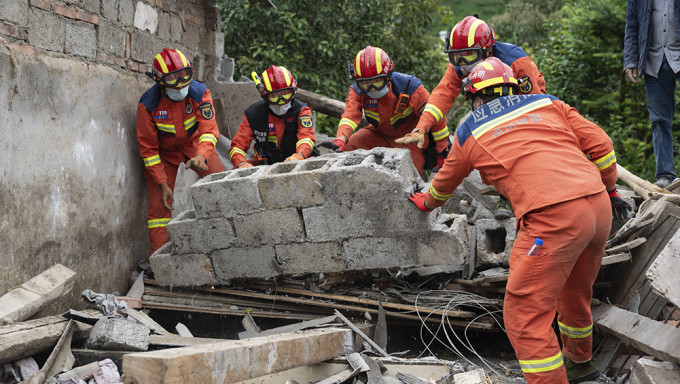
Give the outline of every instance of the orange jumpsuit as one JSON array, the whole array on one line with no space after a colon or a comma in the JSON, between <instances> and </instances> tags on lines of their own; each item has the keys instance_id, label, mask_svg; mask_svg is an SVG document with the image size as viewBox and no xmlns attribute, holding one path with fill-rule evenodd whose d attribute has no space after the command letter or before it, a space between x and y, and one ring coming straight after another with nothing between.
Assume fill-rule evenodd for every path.
<instances>
[{"instance_id":1,"label":"orange jumpsuit","mask_svg":"<svg viewBox=\"0 0 680 384\"><path fill-rule=\"evenodd\" d=\"M416 143L405 145L395 143L395 140L409 133L414 129L430 95L419 80L414 76L393 72L389 84L390 89L386 95L379 99L373 99L367 94L360 91L355 84L350 89L345 108L337 130L336 137L343 136L349 138L345 150L349 151L357 149L370 149L375 147L408 148L411 153L412 160L418 172L422 172L425 164L425 150L429 144L428 136L422 149L418 148ZM445 119L434 126L432 134L435 142L437 152L441 152L448 148L449 131ZM400 114L394 114L398 94L405 93L410 95L408 107ZM369 124L355 132L362 119L364 114Z\"/></svg>"},{"instance_id":2,"label":"orange jumpsuit","mask_svg":"<svg viewBox=\"0 0 680 384\"><path fill-rule=\"evenodd\" d=\"M520 85L520 91L525 94L546 94L546 83L542 73L538 69L536 65L520 47L511 44L496 42L493 47L492 56L496 57L511 68ZM431 95L416 128L427 130L441 120L445 120L445 115L451 107L453 103L460 93L462 81L465 77L458 66L449 63L444 76Z\"/></svg>"},{"instance_id":3,"label":"orange jumpsuit","mask_svg":"<svg viewBox=\"0 0 680 384\"><path fill-rule=\"evenodd\" d=\"M205 157L209 168L208 172L196 172L202 177L208 174L224 171L215 148L219 132L214 116L213 102L210 91L201 83L191 80L188 96L180 102L174 102L164 95L158 83L146 91L139 101L137 115L137 130L138 150L144 162L149 203L147 223L150 243L150 255L169 240L166 227L172 216L171 212L166 210L162 203L160 184L166 182L173 191L178 165L200 154Z\"/></svg>"},{"instance_id":4,"label":"orange jumpsuit","mask_svg":"<svg viewBox=\"0 0 680 384\"><path fill-rule=\"evenodd\" d=\"M280 117L269 112L267 121L268 129L267 141L272 144L275 148L282 149L281 146L284 142L287 120L290 126L295 123L296 129L295 133L288 133L295 136L295 144L295 148L281 151L284 159L290 156L296 152L302 154L304 158L308 158L315 145L315 131L312 116L312 111L305 103L298 112L297 119L291 110L286 116ZM241 163L246 160L246 153L250 147L252 141L256 139L256 135L246 114L232 142L229 154L232 163L236 168ZM264 107L269 111L264 101L261 101L251 106L249 109L257 106ZM258 165L259 161L250 161ZM260 109L260 113L264 113L264 109ZM295 122L291 120L296 119Z\"/></svg>"},{"instance_id":5,"label":"orange jumpsuit","mask_svg":"<svg viewBox=\"0 0 680 384\"><path fill-rule=\"evenodd\" d=\"M510 273L504 302L504 319L507 332L528 383L567 384L562 355L578 363L591 359L593 322L590 310L592 287L600 266L612 220L611 205L605 187L614 186L617 179L615 154L611 140L601 128L585 119L573 108L549 95L515 95L498 98L475 110L456 132L452 149L442 169L436 174L425 200L429 207L441 206L453 193L455 189L473 169L478 169L483 178L511 201L517 218L518 234L513 246L510 259ZM551 325L557 310L563 347L561 352ZM541 238L544 243L538 255L527 256L535 238Z\"/></svg>"}]
</instances>

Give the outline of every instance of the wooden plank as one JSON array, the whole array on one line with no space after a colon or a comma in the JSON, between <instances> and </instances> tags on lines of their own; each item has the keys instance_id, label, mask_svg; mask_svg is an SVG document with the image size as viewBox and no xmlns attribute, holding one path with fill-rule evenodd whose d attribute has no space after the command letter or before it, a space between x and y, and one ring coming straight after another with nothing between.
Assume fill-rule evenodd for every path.
<instances>
[{"instance_id":1,"label":"wooden plank","mask_svg":"<svg viewBox=\"0 0 680 384\"><path fill-rule=\"evenodd\" d=\"M60 372L69 370L73 367L75 360L70 349L73 333L76 327L73 320L68 320L67 325L63 333L60 337L52 352L47 359L40 370L28 379L23 381L22 384L43 384L48 378L52 378Z\"/></svg>"},{"instance_id":2,"label":"wooden plank","mask_svg":"<svg viewBox=\"0 0 680 384\"><path fill-rule=\"evenodd\" d=\"M7 318L15 322L24 320L29 318L40 310L44 306L58 299L67 293L71 291L76 278L76 273L70 269L60 264L57 264L3 295L0 299L0 319Z\"/></svg>"},{"instance_id":3,"label":"wooden plank","mask_svg":"<svg viewBox=\"0 0 680 384\"><path fill-rule=\"evenodd\" d=\"M227 341L224 339L203 338L199 337L188 337L173 335L168 336L162 335L150 335L150 343L151 345L167 347L178 347L193 346Z\"/></svg>"},{"instance_id":4,"label":"wooden plank","mask_svg":"<svg viewBox=\"0 0 680 384\"><path fill-rule=\"evenodd\" d=\"M143 270L137 277L130 289L125 296L128 297L133 297L141 299L144 292L144 276L145 272Z\"/></svg>"},{"instance_id":5,"label":"wooden plank","mask_svg":"<svg viewBox=\"0 0 680 384\"><path fill-rule=\"evenodd\" d=\"M678 283L678 274L680 271L680 229L673 236L660 253L645 274L651 285L655 293L665 298L677 306L680 306L680 286Z\"/></svg>"},{"instance_id":6,"label":"wooden plank","mask_svg":"<svg viewBox=\"0 0 680 384\"><path fill-rule=\"evenodd\" d=\"M227 308L215 308L199 307L189 304L184 305L178 304L150 303L145 303L145 307L155 309L180 311L202 313L206 313L226 315L242 316L244 311L242 310L234 310ZM296 313L298 314L285 313L269 311L251 311L253 317L274 318L296 320L310 320L318 317L318 315Z\"/></svg>"},{"instance_id":7,"label":"wooden plank","mask_svg":"<svg viewBox=\"0 0 680 384\"><path fill-rule=\"evenodd\" d=\"M147 327L153 331L162 335L166 335L168 336L173 334L166 330L145 313L131 308L128 308L126 312L131 317Z\"/></svg>"},{"instance_id":8,"label":"wooden plank","mask_svg":"<svg viewBox=\"0 0 680 384\"><path fill-rule=\"evenodd\" d=\"M604 266L622 262L629 261L632 259L632 255L628 252L621 252L623 253L619 253L611 255L607 255L603 257L601 265Z\"/></svg>"},{"instance_id":9,"label":"wooden plank","mask_svg":"<svg viewBox=\"0 0 680 384\"><path fill-rule=\"evenodd\" d=\"M208 384L233 383L297 367L318 363L343 354L347 343L353 340L352 331L347 329L329 328L273 336L221 342L212 344L129 354L123 356L123 370L125 377L125 383L166 384L194 382Z\"/></svg>"},{"instance_id":10,"label":"wooden plank","mask_svg":"<svg viewBox=\"0 0 680 384\"><path fill-rule=\"evenodd\" d=\"M253 337L269 336L279 334L303 330L317 327L331 323L335 321L338 316L335 315L325 317L301 322L257 332L250 331L240 332L238 338L243 339Z\"/></svg>"},{"instance_id":11,"label":"wooden plank","mask_svg":"<svg viewBox=\"0 0 680 384\"><path fill-rule=\"evenodd\" d=\"M640 350L661 360L680 363L680 329L616 307L609 304L602 304L593 308L592 313L595 324L601 329L617 337L627 345L631 345Z\"/></svg>"},{"instance_id":12,"label":"wooden plank","mask_svg":"<svg viewBox=\"0 0 680 384\"><path fill-rule=\"evenodd\" d=\"M190 338L194 337L190 330L183 324L181 323L177 323L175 327L175 329L180 336Z\"/></svg>"},{"instance_id":13,"label":"wooden plank","mask_svg":"<svg viewBox=\"0 0 680 384\"><path fill-rule=\"evenodd\" d=\"M629 251L634 248L638 247L646 242L646 238L640 237L622 244L609 248L605 250L605 254L610 255L619 253L623 251Z\"/></svg>"}]
</instances>

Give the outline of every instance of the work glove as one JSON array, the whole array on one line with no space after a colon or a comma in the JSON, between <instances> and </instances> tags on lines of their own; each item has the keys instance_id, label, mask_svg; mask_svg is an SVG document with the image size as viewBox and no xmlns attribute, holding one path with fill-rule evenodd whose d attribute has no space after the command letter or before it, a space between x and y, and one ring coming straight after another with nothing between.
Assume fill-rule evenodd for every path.
<instances>
[{"instance_id":1,"label":"work glove","mask_svg":"<svg viewBox=\"0 0 680 384\"><path fill-rule=\"evenodd\" d=\"M196 171L207 171L209 170L206 159L203 155L197 155L188 161L185 166L185 169L189 169L189 167L190 167Z\"/></svg>"},{"instance_id":2,"label":"work glove","mask_svg":"<svg viewBox=\"0 0 680 384\"><path fill-rule=\"evenodd\" d=\"M607 192L610 198L612 209L612 214L615 219L619 220L623 220L628 219L628 211L632 209L630 205L624 201L618 193L616 189Z\"/></svg>"},{"instance_id":3,"label":"work glove","mask_svg":"<svg viewBox=\"0 0 680 384\"><path fill-rule=\"evenodd\" d=\"M169 211L171 211L175 208L173 208L174 200L173 193L172 189L168 186L167 182L164 182L160 184L161 192L161 197L162 203L165 209Z\"/></svg>"},{"instance_id":4,"label":"work glove","mask_svg":"<svg viewBox=\"0 0 680 384\"><path fill-rule=\"evenodd\" d=\"M417 143L417 147L422 149L424 145L425 141L425 134L426 132L422 129L415 129L411 132L402 137L395 140L396 143L400 144L405 145L413 143Z\"/></svg>"},{"instance_id":5,"label":"work glove","mask_svg":"<svg viewBox=\"0 0 680 384\"><path fill-rule=\"evenodd\" d=\"M317 145L319 147L325 147L330 149L336 152L343 152L346 144L342 139L337 139L337 138L331 141L324 141Z\"/></svg>"},{"instance_id":6,"label":"work glove","mask_svg":"<svg viewBox=\"0 0 680 384\"><path fill-rule=\"evenodd\" d=\"M285 159L284 162L300 160L304 160L304 156L302 154L298 153L294 153L294 154Z\"/></svg>"},{"instance_id":7,"label":"work glove","mask_svg":"<svg viewBox=\"0 0 680 384\"><path fill-rule=\"evenodd\" d=\"M247 168L252 167L254 166L250 163L246 161L242 161L237 167L238 168Z\"/></svg>"},{"instance_id":8,"label":"work glove","mask_svg":"<svg viewBox=\"0 0 680 384\"><path fill-rule=\"evenodd\" d=\"M408 199L416 205L421 211L426 212L432 212L432 209L427 208L425 204L426 193L420 192L416 193L412 193L409 197L408 195Z\"/></svg>"}]
</instances>

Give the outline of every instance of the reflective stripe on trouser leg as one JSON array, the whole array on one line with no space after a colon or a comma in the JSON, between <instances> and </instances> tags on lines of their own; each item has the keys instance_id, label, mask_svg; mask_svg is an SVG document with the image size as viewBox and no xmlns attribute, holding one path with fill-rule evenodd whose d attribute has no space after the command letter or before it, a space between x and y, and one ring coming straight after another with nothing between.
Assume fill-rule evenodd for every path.
<instances>
[{"instance_id":1,"label":"reflective stripe on trouser leg","mask_svg":"<svg viewBox=\"0 0 680 384\"><path fill-rule=\"evenodd\" d=\"M161 199L161 191L160 187L153 179L148 171L145 171L145 177L147 186L148 198L148 204L147 225L149 236L150 249L149 254L154 252L168 241L169 237L167 233L166 226L172 217L172 213L166 210L163 205ZM177 171L177 166L171 164L161 158L161 160L167 179L168 186L174 191L175 182Z\"/></svg>"},{"instance_id":2,"label":"reflective stripe on trouser leg","mask_svg":"<svg viewBox=\"0 0 680 384\"><path fill-rule=\"evenodd\" d=\"M592 353L592 340L593 322L591 312L592 287L596 279L600 266L606 243L611 227L611 203L606 193L602 192L579 200L581 206L574 209L577 209L594 212L595 220L594 224L595 230L594 236L582 252L574 265L562 291L558 299L558 321L563 348L562 352L564 356L575 362L584 362L590 360Z\"/></svg>"}]
</instances>

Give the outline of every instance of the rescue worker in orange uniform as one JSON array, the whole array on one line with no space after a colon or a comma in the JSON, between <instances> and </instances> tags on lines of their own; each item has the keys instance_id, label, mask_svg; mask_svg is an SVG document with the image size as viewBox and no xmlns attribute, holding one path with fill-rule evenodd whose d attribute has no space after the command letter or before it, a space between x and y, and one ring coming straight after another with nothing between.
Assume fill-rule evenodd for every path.
<instances>
[{"instance_id":1,"label":"rescue worker in orange uniform","mask_svg":"<svg viewBox=\"0 0 680 384\"><path fill-rule=\"evenodd\" d=\"M253 72L256 84L263 100L253 104L245 111L243 120L232 142L229 154L231 161L235 168L244 168L262 164L272 164L283 161L304 160L313 153L316 138L311 109L304 103L296 99L297 82L292 73L284 67L272 65L263 72L261 79ZM246 161L246 153L255 139L256 159Z\"/></svg>"},{"instance_id":2,"label":"rescue worker in orange uniform","mask_svg":"<svg viewBox=\"0 0 680 384\"><path fill-rule=\"evenodd\" d=\"M461 84L463 80L475 66L488 57L496 57L512 68L518 81L519 91L523 94L546 94L546 83L542 73L538 69L536 65L520 47L512 44L497 42L495 32L488 24L474 16L467 16L455 25L446 43L445 51L448 55L450 63L441 81L433 91L424 110L423 115L413 132L405 136L400 142L406 143L417 142L434 126L441 120L445 120L446 114L461 91ZM495 209L494 216L498 219L504 219L512 216L512 208L502 194Z\"/></svg>"},{"instance_id":3,"label":"rescue worker in orange uniform","mask_svg":"<svg viewBox=\"0 0 680 384\"><path fill-rule=\"evenodd\" d=\"M417 77L394 71L394 64L386 52L381 49L369 45L357 54L352 65L348 63L349 75L354 81L346 101L346 105L339 124L335 140L319 144L338 151L361 149L370 149L375 147L408 148L415 166L419 173L423 171L426 161L425 153L428 146L434 145L436 153L446 153L449 146L449 133L445 119L434 125L431 137L422 136L421 140L408 144L400 144L397 139L412 131L418 121L430 95ZM362 119L362 115L365 115L369 125L358 130L357 128ZM442 155L442 164L445 155Z\"/></svg>"},{"instance_id":4,"label":"rescue worker in orange uniform","mask_svg":"<svg viewBox=\"0 0 680 384\"><path fill-rule=\"evenodd\" d=\"M510 272L504 302L504 318L506 330L528 384L562 384L580 382L600 375L591 361L593 323L590 306L593 285L599 269L612 222L612 211L618 216L627 214L629 207L616 192L616 158L611 140L601 128L584 118L573 108L552 96L539 94L522 95L511 69L497 58L491 57L476 66L463 83L463 93L473 112L457 130L452 148L441 170L436 175L427 193L413 193L409 198L420 209L427 212L444 204L464 178L474 169L478 169L483 178L509 198L515 209L518 231L510 256ZM555 333L551 325L557 311L562 347L561 351ZM544 241L540 250L529 252L537 237Z\"/></svg>"},{"instance_id":5,"label":"rescue worker in orange uniform","mask_svg":"<svg viewBox=\"0 0 680 384\"><path fill-rule=\"evenodd\" d=\"M164 48L154 59L151 72L146 73L157 83L143 94L138 105L137 118L137 131L138 149L144 163L148 195L148 226L150 245L150 255L169 240L166 228L171 219L174 200L173 193L178 167L182 162L186 162L185 169L191 167L201 177L224 170L215 148L219 132L214 116L213 102L210 91L201 83L193 79L193 69L189 61L183 53L174 49Z\"/></svg>"}]
</instances>

